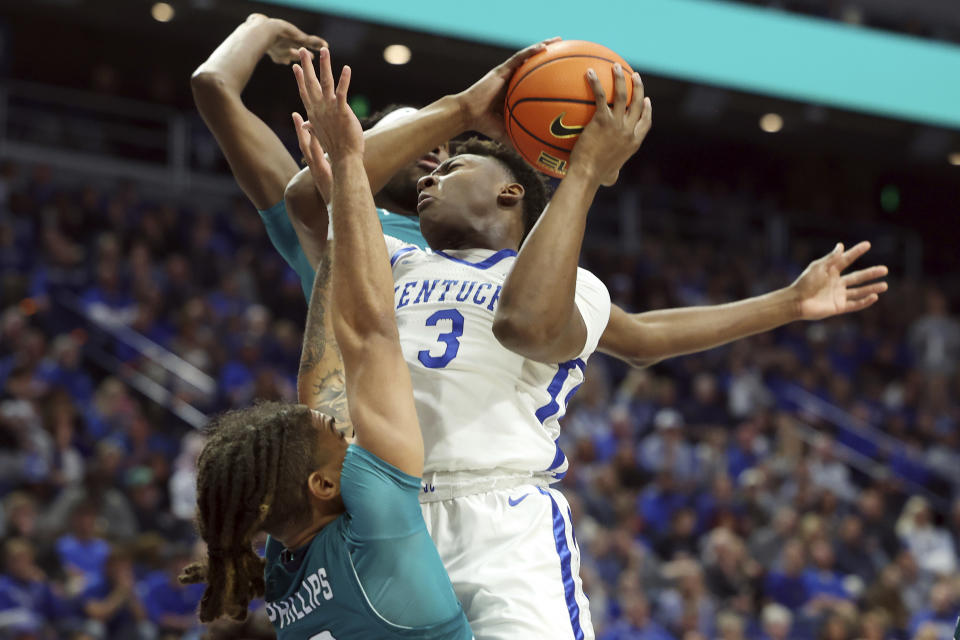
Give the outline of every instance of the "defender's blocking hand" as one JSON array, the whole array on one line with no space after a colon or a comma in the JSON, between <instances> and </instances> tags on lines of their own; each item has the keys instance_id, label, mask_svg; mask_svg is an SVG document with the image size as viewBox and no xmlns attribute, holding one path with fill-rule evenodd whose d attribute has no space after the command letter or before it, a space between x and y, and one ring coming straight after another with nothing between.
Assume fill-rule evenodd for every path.
<instances>
[{"instance_id":1,"label":"defender's blocking hand","mask_svg":"<svg viewBox=\"0 0 960 640\"><path fill-rule=\"evenodd\" d=\"M790 287L797 297L799 318L806 320L817 320L840 314L859 311L873 305L888 287L886 282L869 282L887 276L888 268L882 265L867 268L843 275L844 271L871 248L870 242L863 241L844 252L843 245L838 243L833 251L820 259L813 261Z\"/></svg>"},{"instance_id":2,"label":"defender's blocking hand","mask_svg":"<svg viewBox=\"0 0 960 640\"><path fill-rule=\"evenodd\" d=\"M351 154L362 154L364 147L363 131L358 119L347 102L347 96L351 75L351 68L344 65L338 84L334 87L329 50L323 46L318 55L319 78L314 68L311 54L304 47L299 50L300 63L293 66L301 98L309 118L309 132L317 137L322 148L326 150L333 161Z\"/></svg>"},{"instance_id":3,"label":"defender's blocking hand","mask_svg":"<svg viewBox=\"0 0 960 640\"><path fill-rule=\"evenodd\" d=\"M321 37L306 33L288 21L276 18L270 18L263 14L255 13L248 16L246 24L258 29L271 29L274 38L266 53L274 63L287 65L298 60L298 48L303 47L316 51L327 46L327 42Z\"/></svg>"}]
</instances>

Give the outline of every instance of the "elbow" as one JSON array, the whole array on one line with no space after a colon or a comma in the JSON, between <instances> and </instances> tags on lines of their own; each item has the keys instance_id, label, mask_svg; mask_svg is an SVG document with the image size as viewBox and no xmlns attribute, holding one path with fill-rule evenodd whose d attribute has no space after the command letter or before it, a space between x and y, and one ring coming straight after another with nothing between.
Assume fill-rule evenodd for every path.
<instances>
[{"instance_id":1,"label":"elbow","mask_svg":"<svg viewBox=\"0 0 960 640\"><path fill-rule=\"evenodd\" d=\"M190 80L191 88L195 101L199 104L206 99L223 92L225 88L225 83L222 77L215 72L206 69L202 66L193 72Z\"/></svg>"},{"instance_id":2,"label":"elbow","mask_svg":"<svg viewBox=\"0 0 960 640\"><path fill-rule=\"evenodd\" d=\"M388 307L381 311L367 311L359 314L342 315L336 314L334 321L334 332L338 347L346 358L348 353L381 351L385 345L392 345L399 344L399 335L395 317L392 308Z\"/></svg>"},{"instance_id":3,"label":"elbow","mask_svg":"<svg viewBox=\"0 0 960 640\"><path fill-rule=\"evenodd\" d=\"M310 229L316 217L310 215L310 211L318 207L323 208L324 203L315 185L308 169L303 169L294 176L285 187L284 196L284 201L289 217Z\"/></svg>"},{"instance_id":4,"label":"elbow","mask_svg":"<svg viewBox=\"0 0 960 640\"><path fill-rule=\"evenodd\" d=\"M550 334L549 327L545 327L520 314L502 313L499 308L493 323L493 334L502 346L514 352L524 352Z\"/></svg>"}]
</instances>

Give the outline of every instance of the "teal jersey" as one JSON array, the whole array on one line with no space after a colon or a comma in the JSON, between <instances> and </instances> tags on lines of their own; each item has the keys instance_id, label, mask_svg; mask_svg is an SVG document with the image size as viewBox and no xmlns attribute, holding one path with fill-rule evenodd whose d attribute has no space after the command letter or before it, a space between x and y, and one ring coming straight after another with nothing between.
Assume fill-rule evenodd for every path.
<instances>
[{"instance_id":1,"label":"teal jersey","mask_svg":"<svg viewBox=\"0 0 960 640\"><path fill-rule=\"evenodd\" d=\"M258 211L265 225L268 236L274 246L287 263L296 273L300 279L302 288L309 304L315 272L308 262L288 216L284 201L281 201L268 209ZM378 208L377 212L385 235L389 235L426 250L427 244L421 233L418 218L394 213Z\"/></svg>"},{"instance_id":2,"label":"teal jersey","mask_svg":"<svg viewBox=\"0 0 960 640\"><path fill-rule=\"evenodd\" d=\"M343 465L340 490L347 512L326 526L307 545L287 554L279 543L269 537L266 549L266 610L279 639L316 640L386 639L470 640L474 637L435 547L427 531L419 505L420 479L407 475L359 446L350 444Z\"/></svg>"}]
</instances>

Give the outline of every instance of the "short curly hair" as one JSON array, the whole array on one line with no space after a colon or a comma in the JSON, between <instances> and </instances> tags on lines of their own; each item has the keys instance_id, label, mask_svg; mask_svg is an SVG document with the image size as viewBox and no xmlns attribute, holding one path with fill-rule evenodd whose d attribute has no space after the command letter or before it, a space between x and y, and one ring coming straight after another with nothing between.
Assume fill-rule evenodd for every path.
<instances>
[{"instance_id":1,"label":"short curly hair","mask_svg":"<svg viewBox=\"0 0 960 640\"><path fill-rule=\"evenodd\" d=\"M523 210L524 233L521 243L530 232L545 208L550 194L550 188L546 177L531 166L515 151L497 142L474 137L456 145L453 155L468 154L494 158L506 167L516 181L524 187Z\"/></svg>"}]
</instances>

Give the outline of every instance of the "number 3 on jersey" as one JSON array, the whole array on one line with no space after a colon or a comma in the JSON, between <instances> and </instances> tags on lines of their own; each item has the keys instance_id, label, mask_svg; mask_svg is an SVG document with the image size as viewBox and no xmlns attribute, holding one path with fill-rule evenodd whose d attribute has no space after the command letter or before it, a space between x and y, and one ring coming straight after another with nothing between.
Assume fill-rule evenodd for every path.
<instances>
[{"instance_id":1,"label":"number 3 on jersey","mask_svg":"<svg viewBox=\"0 0 960 640\"><path fill-rule=\"evenodd\" d=\"M455 309L438 310L426 319L426 327L436 326L442 321L448 320L452 323L450 331L441 333L437 336L437 341L445 345L445 349L441 355L431 355L430 350L421 350L418 354L419 361L428 368L444 368L457 356L460 345L459 338L463 335L464 319L461 313Z\"/></svg>"}]
</instances>

